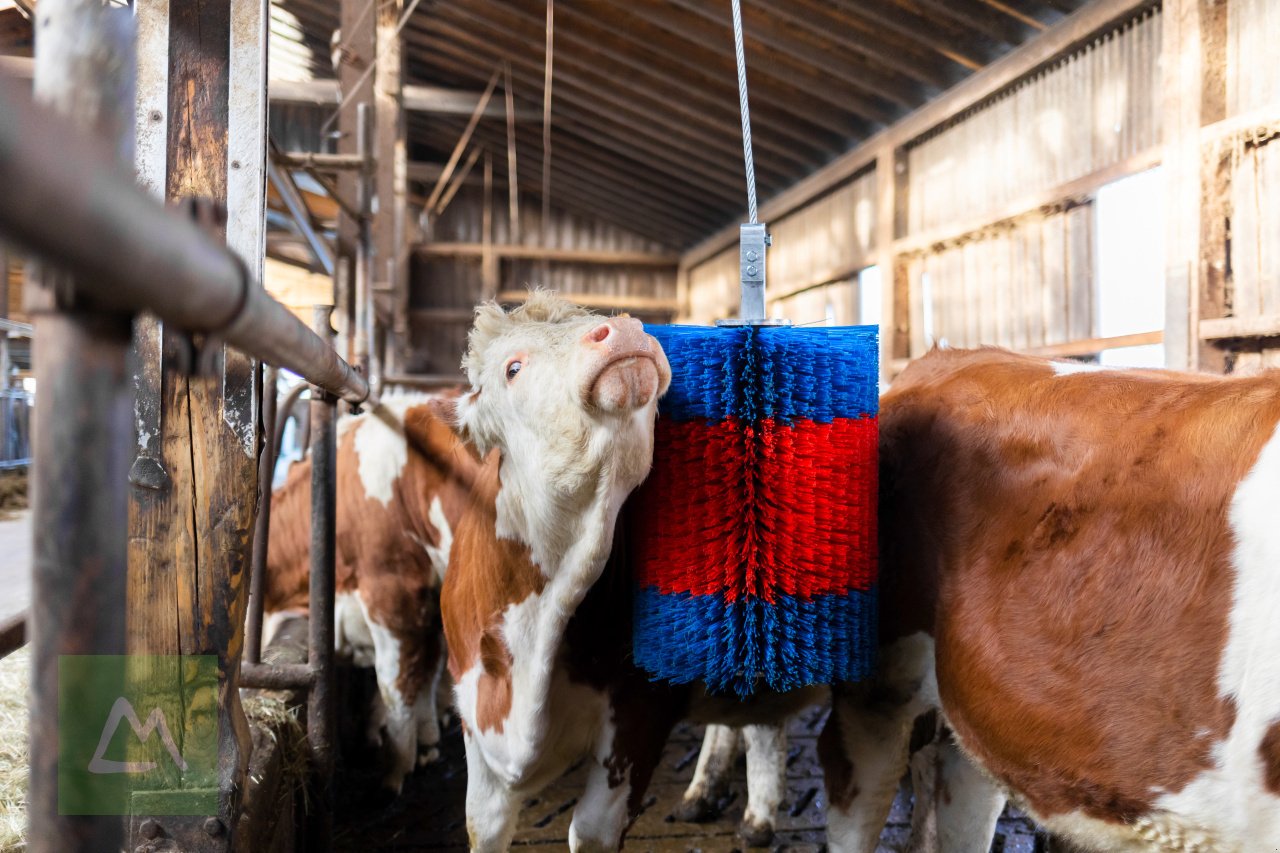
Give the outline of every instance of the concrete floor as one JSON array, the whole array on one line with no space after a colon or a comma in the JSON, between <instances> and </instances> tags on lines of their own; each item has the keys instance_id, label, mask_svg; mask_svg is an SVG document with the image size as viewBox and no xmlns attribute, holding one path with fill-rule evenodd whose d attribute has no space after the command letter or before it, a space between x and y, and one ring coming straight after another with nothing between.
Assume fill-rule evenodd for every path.
<instances>
[{"instance_id":1,"label":"concrete floor","mask_svg":"<svg viewBox=\"0 0 1280 853\"><path fill-rule=\"evenodd\" d=\"M455 725L446 737L442 761L420 771L408 780L403 795L388 807L365 806L340 793L336 845L337 853L409 853L413 851L465 851L467 847L464 810L465 766L460 733ZM680 823L670 817L692 775L703 733L701 727L683 724L673 733L645 801L645 809L627 836L626 851L725 853L747 849L734 832L745 805L745 769L739 764L732 793L719 820L703 824ZM818 851L825 848L825 795L814 745L827 713L818 707L796 718L789 733L788 795L778 819L778 831L771 849L775 851ZM518 847L539 850L565 850L572 810L582 790L585 768L576 768L525 805L515 843ZM1030 822L1010 810L1001 821L993 853L1030 853L1042 849ZM896 801L877 853L892 853L905 843L909 833L910 794L904 787ZM348 794L373 780L357 781L349 780Z\"/></svg>"},{"instance_id":2,"label":"concrete floor","mask_svg":"<svg viewBox=\"0 0 1280 853\"><path fill-rule=\"evenodd\" d=\"M30 583L32 552L30 510L18 510L0 519L0 621L26 609L30 603L31 587Z\"/></svg>"}]
</instances>

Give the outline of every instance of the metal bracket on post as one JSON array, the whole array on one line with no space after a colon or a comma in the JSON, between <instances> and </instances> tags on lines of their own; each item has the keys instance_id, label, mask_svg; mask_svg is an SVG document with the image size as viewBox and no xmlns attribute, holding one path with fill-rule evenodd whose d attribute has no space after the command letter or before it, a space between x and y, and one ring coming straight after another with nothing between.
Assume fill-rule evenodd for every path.
<instances>
[{"instance_id":1,"label":"metal bracket on post","mask_svg":"<svg viewBox=\"0 0 1280 853\"><path fill-rule=\"evenodd\" d=\"M745 223L740 226L740 318L717 321L716 326L789 326L791 321L782 319L768 319L766 315L765 295L767 262L767 249L773 243L765 223Z\"/></svg>"}]
</instances>

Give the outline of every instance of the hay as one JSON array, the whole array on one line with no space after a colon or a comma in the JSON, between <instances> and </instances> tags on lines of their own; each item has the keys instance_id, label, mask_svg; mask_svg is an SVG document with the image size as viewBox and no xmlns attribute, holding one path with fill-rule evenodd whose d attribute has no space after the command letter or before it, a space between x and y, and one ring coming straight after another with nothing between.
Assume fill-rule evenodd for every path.
<instances>
[{"instance_id":1,"label":"hay","mask_svg":"<svg viewBox=\"0 0 1280 853\"><path fill-rule=\"evenodd\" d=\"M252 724L256 724L279 744L281 751L281 769L283 780L279 787L281 813L287 813L292 807L286 803L297 788L301 786L306 806L309 795L307 784L309 755L305 730L298 718L296 707L290 708L277 694L270 692L255 692L242 695L242 706L247 720Z\"/></svg>"},{"instance_id":2,"label":"hay","mask_svg":"<svg viewBox=\"0 0 1280 853\"><path fill-rule=\"evenodd\" d=\"M26 471L0 472L0 519L5 519L13 516L13 511L29 508L28 493L28 477Z\"/></svg>"},{"instance_id":3,"label":"hay","mask_svg":"<svg viewBox=\"0 0 1280 853\"><path fill-rule=\"evenodd\" d=\"M26 800L28 766L27 737L28 724L27 692L30 661L29 647L25 647L0 661L0 853L25 850Z\"/></svg>"}]
</instances>

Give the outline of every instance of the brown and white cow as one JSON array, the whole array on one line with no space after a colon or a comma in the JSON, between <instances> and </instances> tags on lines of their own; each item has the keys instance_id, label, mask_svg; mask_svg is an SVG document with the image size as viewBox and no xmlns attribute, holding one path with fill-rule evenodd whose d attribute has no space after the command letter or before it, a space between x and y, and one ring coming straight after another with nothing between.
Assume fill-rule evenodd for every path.
<instances>
[{"instance_id":1,"label":"brown and white cow","mask_svg":"<svg viewBox=\"0 0 1280 853\"><path fill-rule=\"evenodd\" d=\"M417 758L421 763L435 758L440 737L435 689L445 666L439 594L454 533L479 469L479 461L437 414L438 399L416 395L386 398L365 414L342 419L338 424L336 543L336 644L339 652L376 671L380 699L373 713L373 724L384 729L391 759L384 782L396 792ZM293 466L274 498L263 606L268 613L305 610L307 605L311 467L309 460Z\"/></svg>"},{"instance_id":2,"label":"brown and white cow","mask_svg":"<svg viewBox=\"0 0 1280 853\"><path fill-rule=\"evenodd\" d=\"M1216 379L1158 371L1090 371L996 350L936 350L909 366L880 403L883 663L873 684L840 689L821 743L830 801L829 832L833 850L872 852L904 766L912 718L930 706L940 707L963 753L944 747L937 797L939 846L948 851L985 851L1006 791L1048 829L1089 850L1258 851L1280 849L1280 398L1280 375Z\"/></svg>"},{"instance_id":3,"label":"brown and white cow","mask_svg":"<svg viewBox=\"0 0 1280 853\"><path fill-rule=\"evenodd\" d=\"M468 768L467 825L473 850L503 850L509 846L522 802L584 756L594 757L586 790L576 806L569 833L573 850L616 850L639 804L672 725L689 711L693 690L652 683L630 661L632 580L626 565L626 542L615 542L615 523L625 497L645 478L651 463L656 402L669 383L670 371L660 347L634 318L600 318L543 293L508 314L492 305L479 308L464 365L473 388L456 402L455 424L483 453L484 462L469 506L456 527L442 605L457 706L463 721ZM752 723L759 714L776 721L779 710L768 700L752 704L723 699L709 714L733 723ZM813 698L801 692L784 700L797 707Z\"/></svg>"}]
</instances>

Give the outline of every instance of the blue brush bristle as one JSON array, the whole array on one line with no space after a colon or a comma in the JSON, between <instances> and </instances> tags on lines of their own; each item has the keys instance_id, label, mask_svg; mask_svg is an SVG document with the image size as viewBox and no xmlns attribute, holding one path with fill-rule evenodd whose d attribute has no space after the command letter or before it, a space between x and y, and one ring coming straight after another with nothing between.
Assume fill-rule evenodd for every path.
<instances>
[{"instance_id":1,"label":"blue brush bristle","mask_svg":"<svg viewBox=\"0 0 1280 853\"><path fill-rule=\"evenodd\" d=\"M878 328L873 326L818 328L762 327L733 327L713 329L693 326L646 326L663 346L672 367L673 384L661 404L663 414L677 421L692 420L720 421L730 417L750 423L767 417L787 421L803 418L826 424L835 418L874 415L878 412Z\"/></svg>"},{"instance_id":2,"label":"blue brush bristle","mask_svg":"<svg viewBox=\"0 0 1280 853\"><path fill-rule=\"evenodd\" d=\"M635 661L645 671L661 673L678 684L702 679L712 693L736 693L742 697L757 691L761 679L775 690L785 691L813 684L860 680L870 675L877 639L877 594L875 589L806 600L782 598L772 605L752 597L727 603L722 595L662 594L651 588L638 589L634 605Z\"/></svg>"}]
</instances>

